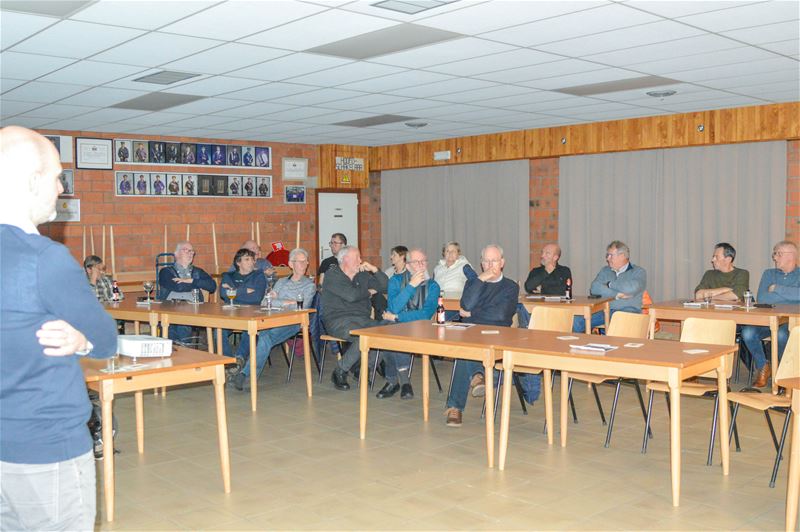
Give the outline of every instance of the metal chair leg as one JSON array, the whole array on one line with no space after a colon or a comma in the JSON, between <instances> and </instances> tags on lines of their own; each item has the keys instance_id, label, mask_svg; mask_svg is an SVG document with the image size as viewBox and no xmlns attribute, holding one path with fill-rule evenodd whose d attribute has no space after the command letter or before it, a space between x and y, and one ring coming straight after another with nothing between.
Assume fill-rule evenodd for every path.
<instances>
[{"instance_id":1,"label":"metal chair leg","mask_svg":"<svg viewBox=\"0 0 800 532\"><path fill-rule=\"evenodd\" d=\"M371 374L369 385L371 391L373 390L376 379L377 371L381 358L381 353L379 350L376 354L376 358Z\"/></svg>"},{"instance_id":2,"label":"metal chair leg","mask_svg":"<svg viewBox=\"0 0 800 532\"><path fill-rule=\"evenodd\" d=\"M448 393L445 401L449 401L450 394L452 389L456 368L457 362L458 364L458 359L454 359L452 368L451 372L450 381L448 389Z\"/></svg>"},{"instance_id":3,"label":"metal chair leg","mask_svg":"<svg viewBox=\"0 0 800 532\"><path fill-rule=\"evenodd\" d=\"M439 392L440 393L442 393L443 389L440 380L439 376L434 363L434 359L435 358L431 357L429 358L430 362L430 367L434 376Z\"/></svg>"},{"instance_id":4,"label":"metal chair leg","mask_svg":"<svg viewBox=\"0 0 800 532\"><path fill-rule=\"evenodd\" d=\"M578 419L574 402L571 391L572 389L572 383L571 378L568 387L568 401L571 408L572 413L573 417L573 421L576 425L578 423Z\"/></svg>"},{"instance_id":5,"label":"metal chair leg","mask_svg":"<svg viewBox=\"0 0 800 532\"><path fill-rule=\"evenodd\" d=\"M286 382L289 383L291 380L293 365L295 359L296 345L296 341L297 337L296 336L292 338L291 357L290 355L289 364ZM285 353L286 346L285 341L282 345Z\"/></svg>"},{"instance_id":6,"label":"metal chair leg","mask_svg":"<svg viewBox=\"0 0 800 532\"><path fill-rule=\"evenodd\" d=\"M777 450L779 445L778 442L768 410L765 410L764 413L767 420L767 422L772 438L775 449Z\"/></svg>"},{"instance_id":7,"label":"metal chair leg","mask_svg":"<svg viewBox=\"0 0 800 532\"><path fill-rule=\"evenodd\" d=\"M668 414L671 418L671 409L669 393L668 392L664 392Z\"/></svg>"},{"instance_id":8,"label":"metal chair leg","mask_svg":"<svg viewBox=\"0 0 800 532\"><path fill-rule=\"evenodd\" d=\"M711 466L713 462L714 444L716 435L718 416L719 395L715 392L714 410L713 410L711 431L709 444L707 462L706 466Z\"/></svg>"},{"instance_id":9,"label":"metal chair leg","mask_svg":"<svg viewBox=\"0 0 800 532\"><path fill-rule=\"evenodd\" d=\"M740 406L739 402L732 406L731 418L729 432L729 444L735 432L738 433L738 431L736 428L736 420ZM740 452L741 450L737 442L737 452ZM738 436L737 439L738 442Z\"/></svg>"},{"instance_id":10,"label":"metal chair leg","mask_svg":"<svg viewBox=\"0 0 800 532\"><path fill-rule=\"evenodd\" d=\"M621 386L622 382L622 379L618 379L616 385L614 399L610 416L608 427L607 434L604 446L605 448L609 448L612 433L618 401Z\"/></svg>"},{"instance_id":11,"label":"metal chair leg","mask_svg":"<svg viewBox=\"0 0 800 532\"><path fill-rule=\"evenodd\" d=\"M328 350L328 346L329 342L323 342L323 347L320 359L319 370L319 376L318 383L321 383L323 376L325 359L325 355Z\"/></svg>"},{"instance_id":12,"label":"metal chair leg","mask_svg":"<svg viewBox=\"0 0 800 532\"><path fill-rule=\"evenodd\" d=\"M792 412L791 410L787 410L786 417L783 428L780 443L776 453L776 457L770 482L770 487L774 488L777 475L785 443L786 437L790 423ZM794 441L791 445L795 445Z\"/></svg>"},{"instance_id":13,"label":"metal chair leg","mask_svg":"<svg viewBox=\"0 0 800 532\"><path fill-rule=\"evenodd\" d=\"M517 373L512 373L513 379L513 384L516 390L518 398L520 402L521 408L523 412L523 415L527 415L528 413L521 384L521 382ZM495 402L497 403L497 398ZM501 374L502 377L502 371ZM497 412L497 410L494 411Z\"/></svg>"},{"instance_id":14,"label":"metal chair leg","mask_svg":"<svg viewBox=\"0 0 800 532\"><path fill-rule=\"evenodd\" d=\"M653 400L654 396L654 392L652 389L649 394L648 404L646 416L645 421L645 428L641 453L644 454L647 452L648 438L648 432L650 428Z\"/></svg>"},{"instance_id":15,"label":"metal chair leg","mask_svg":"<svg viewBox=\"0 0 800 532\"><path fill-rule=\"evenodd\" d=\"M591 386L595 400L596 402L603 426L607 426L607 423L602 406L599 396L596 384L592 383ZM619 391L619 383L617 386L617 395Z\"/></svg>"},{"instance_id":16,"label":"metal chair leg","mask_svg":"<svg viewBox=\"0 0 800 532\"><path fill-rule=\"evenodd\" d=\"M634 379L633 382L637 395L638 400L641 408L644 421L647 417L647 412L644 403L638 379ZM648 437L651 438L653 437L652 431L650 427L648 427Z\"/></svg>"}]
</instances>

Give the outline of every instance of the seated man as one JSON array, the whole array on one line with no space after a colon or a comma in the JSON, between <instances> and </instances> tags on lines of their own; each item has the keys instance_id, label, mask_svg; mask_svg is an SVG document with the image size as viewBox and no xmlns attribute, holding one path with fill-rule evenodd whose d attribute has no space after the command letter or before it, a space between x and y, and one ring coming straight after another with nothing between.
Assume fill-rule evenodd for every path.
<instances>
[{"instance_id":1,"label":"seated man","mask_svg":"<svg viewBox=\"0 0 800 532\"><path fill-rule=\"evenodd\" d=\"M429 277L427 269L427 257L421 249L414 249L405 254L409 260L404 261L403 271L391 277L388 287L388 308L383 314L383 318L390 322L406 322L422 320L430 321L436 310L440 291L439 285ZM413 391L408 374L411 358L410 354L383 351L382 355L385 362L385 373L386 383L375 397L382 398L390 397L400 391L402 399L413 399Z\"/></svg>"},{"instance_id":2,"label":"seated man","mask_svg":"<svg viewBox=\"0 0 800 532\"><path fill-rule=\"evenodd\" d=\"M611 314L617 311L623 311L635 313L642 313L642 297L646 287L646 271L630 262L630 250L625 243L615 240L608 245L606 256L607 266L603 267L597 275L591 285L590 294L604 298L613 298L609 305ZM573 322L573 332L586 332L585 318L576 315ZM604 312L595 312L591 318L590 329L604 324Z\"/></svg>"},{"instance_id":3,"label":"seated man","mask_svg":"<svg viewBox=\"0 0 800 532\"><path fill-rule=\"evenodd\" d=\"M462 321L469 323L510 327L517 306L519 287L516 282L505 277L502 272L504 266L503 249L496 245L488 245L481 251L481 264L483 271L479 276L469 265L464 266L464 273L467 278L460 302ZM462 413L466 404L468 392L471 387L474 398L483 395L485 389L484 366L478 362L458 359L445 413L447 426L460 427L462 423ZM531 403L538 398L540 386L539 375L525 375L523 387L526 400Z\"/></svg>"},{"instance_id":4,"label":"seated man","mask_svg":"<svg viewBox=\"0 0 800 532\"><path fill-rule=\"evenodd\" d=\"M200 289L200 301L204 300L202 290L209 292L214 292L217 286L216 282L202 269L193 265L195 254L194 248L190 242L186 241L177 243L175 251L175 263L162 269L159 273L158 280L161 290L160 299L165 300L188 301L192 300L192 290ZM192 335L191 326L177 325L170 325L169 330L169 338L176 341L182 341Z\"/></svg>"},{"instance_id":5,"label":"seated man","mask_svg":"<svg viewBox=\"0 0 800 532\"><path fill-rule=\"evenodd\" d=\"M742 301L744 292L748 290L749 284L749 274L747 270L737 268L733 266L736 253L735 249L728 243L722 242L715 246L711 262L713 269L706 271L695 290L695 299L700 300L709 298L726 301Z\"/></svg>"},{"instance_id":6,"label":"seated man","mask_svg":"<svg viewBox=\"0 0 800 532\"><path fill-rule=\"evenodd\" d=\"M371 319L371 291L386 291L388 280L387 276L375 266L367 262L362 262L359 249L351 246L344 246L337 254L338 266L332 266L326 271L321 292L322 304L322 320L327 331L332 335L343 339L350 344L343 356L337 363L332 375L332 381L337 390L348 390L347 372L356 368L354 373L359 370L360 352L358 341L350 335L350 330L380 325L385 322Z\"/></svg>"},{"instance_id":7,"label":"seated man","mask_svg":"<svg viewBox=\"0 0 800 532\"><path fill-rule=\"evenodd\" d=\"M796 305L800 304L800 268L798 260L798 246L792 242L784 240L776 244L773 249L772 258L776 267L763 271L756 298L759 303L774 304L789 304ZM771 375L770 363L766 358L761 340L770 335L770 328L761 326L743 326L741 336L750 353L756 372L756 376L752 386L761 387L766 385ZM787 345L789 333L788 324L782 324L778 331L778 356L781 357Z\"/></svg>"},{"instance_id":8,"label":"seated man","mask_svg":"<svg viewBox=\"0 0 800 532\"><path fill-rule=\"evenodd\" d=\"M235 301L240 304L247 305L259 305L264 297L266 286L266 278L255 268L256 256L254 252L245 248L240 248L235 255L234 260L236 271L223 273L220 285L220 300L224 301L227 297L226 293L227 289L236 289ZM228 338L233 331L224 329L223 353L227 356L232 356L232 350ZM242 340L235 356L246 359L248 355L247 347L243 350L242 345L249 334L245 331L242 335Z\"/></svg>"},{"instance_id":9,"label":"seated man","mask_svg":"<svg viewBox=\"0 0 800 532\"><path fill-rule=\"evenodd\" d=\"M525 291L530 294L557 296L565 296L572 283L571 271L568 267L558 264L561 254L561 248L555 243L548 243L543 246L540 257L541 265L531 270L525 283ZM530 318L530 314L524 306L520 304L518 308L519 324L520 328L527 328Z\"/></svg>"},{"instance_id":10,"label":"seated man","mask_svg":"<svg viewBox=\"0 0 800 532\"><path fill-rule=\"evenodd\" d=\"M291 276L279 279L276 283L274 289L270 294L272 298L272 304L288 309L296 309L299 304L306 309L310 308L316 291L315 283L305 275L308 268L308 252L301 248L296 248L290 252L289 264L293 272ZM296 335L300 330L300 325L294 324L267 329L259 332L256 350L256 374L258 378L263 371L273 346L278 345ZM249 336L244 333L236 356L242 356L246 361L242 370L234 379L233 384L236 389L246 391L250 389Z\"/></svg>"},{"instance_id":11,"label":"seated man","mask_svg":"<svg viewBox=\"0 0 800 532\"><path fill-rule=\"evenodd\" d=\"M345 235L341 233L333 233L329 242L332 255L321 262L317 270L318 280L321 288L324 282L324 275L330 267L338 265L337 255L343 247L347 245L347 239Z\"/></svg>"},{"instance_id":12,"label":"seated man","mask_svg":"<svg viewBox=\"0 0 800 532\"><path fill-rule=\"evenodd\" d=\"M246 240L241 246L242 249L247 249L251 251L255 254L255 270L263 273L266 277L267 283L275 283L276 271L272 264L266 259L262 257L262 252L261 247L255 240ZM236 264L233 264L228 271L231 272L236 272Z\"/></svg>"},{"instance_id":13,"label":"seated man","mask_svg":"<svg viewBox=\"0 0 800 532\"><path fill-rule=\"evenodd\" d=\"M109 302L114 300L112 279L106 273L106 267L101 258L95 255L90 255L85 258L83 265L89 284L97 298L101 302ZM121 289L117 288L119 295L119 300L124 300L124 295Z\"/></svg>"}]
</instances>

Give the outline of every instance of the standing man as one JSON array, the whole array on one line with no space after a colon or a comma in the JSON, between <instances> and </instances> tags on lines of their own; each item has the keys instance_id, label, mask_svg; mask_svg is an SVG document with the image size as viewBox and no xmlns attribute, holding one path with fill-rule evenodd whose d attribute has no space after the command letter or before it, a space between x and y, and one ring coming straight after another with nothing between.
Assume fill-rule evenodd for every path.
<instances>
[{"instance_id":1,"label":"standing man","mask_svg":"<svg viewBox=\"0 0 800 532\"><path fill-rule=\"evenodd\" d=\"M180 185L177 180L177 177L178 176L174 175L171 177L171 181L168 186L168 190L170 195L179 195L180 193Z\"/></svg>"},{"instance_id":2,"label":"standing man","mask_svg":"<svg viewBox=\"0 0 800 532\"><path fill-rule=\"evenodd\" d=\"M794 242L784 240L776 244L773 249L772 259L777 267L763 271L756 298L759 303L774 304L785 304L800 305L800 268L798 261L798 247ZM753 326L743 326L741 336L751 355L756 372L753 386L758 387L766 386L771 376L771 369L770 364L767 360L761 340L770 335L769 327ZM781 357L787 345L789 334L788 324L782 324L778 331L778 356Z\"/></svg>"},{"instance_id":3,"label":"standing man","mask_svg":"<svg viewBox=\"0 0 800 532\"><path fill-rule=\"evenodd\" d=\"M646 286L646 271L630 262L630 248L623 242L616 240L610 243L607 248L606 259L607 265L601 269L591 284L590 294L604 298L614 298L609 304L610 314L620 310L635 313L642 313L642 299ZM590 327L589 331L586 331L585 319L581 316L575 316L573 323L573 332L588 332L593 328L604 324L605 317L603 311L592 314Z\"/></svg>"},{"instance_id":4,"label":"standing man","mask_svg":"<svg viewBox=\"0 0 800 532\"><path fill-rule=\"evenodd\" d=\"M737 268L733 266L736 254L735 248L726 242L722 242L715 246L711 262L713 269L706 271L695 290L695 299L702 300L707 297L724 301L742 301L744 292L749 289L749 274L747 270Z\"/></svg>"},{"instance_id":5,"label":"standing man","mask_svg":"<svg viewBox=\"0 0 800 532\"><path fill-rule=\"evenodd\" d=\"M79 360L81 356L108 358L116 353L116 325L88 288L81 269L64 246L38 234L37 225L54 220L56 213L55 206L61 187L58 178L61 168L58 152L46 138L28 129L12 126L0 129L0 177L4 192L0 197L0 366L0 530L93 530L96 505L95 463L92 451L92 439L87 426L91 410Z\"/></svg>"},{"instance_id":6,"label":"standing man","mask_svg":"<svg viewBox=\"0 0 800 532\"><path fill-rule=\"evenodd\" d=\"M358 340L350 335L350 330L380 325L386 322L371 319L371 296L375 291L382 292L387 289L388 277L375 266L367 262L362 262L359 249L346 245L338 252L338 266L331 266L325 274L323 288L321 292L322 304L322 319L326 329L330 334L348 342L349 346L332 374L332 381L337 390L348 390L347 373L357 366L360 360L360 352Z\"/></svg>"},{"instance_id":7,"label":"standing man","mask_svg":"<svg viewBox=\"0 0 800 532\"><path fill-rule=\"evenodd\" d=\"M120 146L117 153L119 162L128 162L129 158L129 150L126 145L125 141L121 141Z\"/></svg>"},{"instance_id":8,"label":"standing man","mask_svg":"<svg viewBox=\"0 0 800 532\"><path fill-rule=\"evenodd\" d=\"M427 267L428 263L426 254L420 249L413 249L407 253L403 271L392 276L388 286L388 309L383 312L383 319L392 322L407 322L431 319L436 310L441 287L428 275ZM385 373L386 383L376 396L380 398L390 397L400 391L402 399L413 399L413 390L409 380L408 371L410 367L411 358L410 354L383 351L382 355L385 362Z\"/></svg>"},{"instance_id":9,"label":"standing man","mask_svg":"<svg viewBox=\"0 0 800 532\"><path fill-rule=\"evenodd\" d=\"M132 192L132 185L128 178L128 174L123 174L122 179L119 186L121 196L122 195L130 195Z\"/></svg>"},{"instance_id":10,"label":"standing man","mask_svg":"<svg viewBox=\"0 0 800 532\"><path fill-rule=\"evenodd\" d=\"M147 151L143 144L139 143L135 152L135 160L140 163L147 162Z\"/></svg>"},{"instance_id":11,"label":"standing man","mask_svg":"<svg viewBox=\"0 0 800 532\"><path fill-rule=\"evenodd\" d=\"M333 233L329 243L332 255L321 262L318 269L317 273L319 280L319 285L322 286L324 279L324 275L331 266L338 265L337 255L343 247L347 245L347 239L345 235L341 233Z\"/></svg>"},{"instance_id":12,"label":"standing man","mask_svg":"<svg viewBox=\"0 0 800 532\"><path fill-rule=\"evenodd\" d=\"M139 178L136 185L136 190L139 195L143 195L147 194L148 184L145 178L145 176L140 174Z\"/></svg>"}]
</instances>

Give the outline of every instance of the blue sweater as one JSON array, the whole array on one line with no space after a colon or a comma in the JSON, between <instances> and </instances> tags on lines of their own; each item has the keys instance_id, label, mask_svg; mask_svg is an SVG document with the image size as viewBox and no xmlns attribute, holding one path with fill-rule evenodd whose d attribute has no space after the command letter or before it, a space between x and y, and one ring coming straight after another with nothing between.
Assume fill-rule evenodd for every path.
<instances>
[{"instance_id":1,"label":"blue sweater","mask_svg":"<svg viewBox=\"0 0 800 532\"><path fill-rule=\"evenodd\" d=\"M430 278L427 282L427 293L421 309L411 310L406 308L409 302L419 287L414 287L409 284L402 286L403 282L404 273L393 275L388 284L388 311L397 315L397 322L406 322L422 320L430 320L435 312L438 304L438 298L441 291L438 283Z\"/></svg>"},{"instance_id":2,"label":"blue sweater","mask_svg":"<svg viewBox=\"0 0 800 532\"><path fill-rule=\"evenodd\" d=\"M64 320L83 333L94 347L88 357L105 358L115 355L117 344L116 323L103 308L86 282L85 274L64 246L37 234L28 234L14 226L0 224L0 293L2 297L0 308L0 460L15 463L53 463L71 459L91 451L92 440L86 425L91 409L78 356L46 356L35 335L44 322L59 319Z\"/></svg>"},{"instance_id":3,"label":"blue sweater","mask_svg":"<svg viewBox=\"0 0 800 532\"><path fill-rule=\"evenodd\" d=\"M161 288L161 299L166 299L172 291L179 292L189 292L193 289L201 289L210 293L215 291L217 286L212 277L200 268L192 265L192 283L179 283L172 280L179 276L175 266L168 266L159 271L158 281ZM202 291L200 294L200 301L204 300Z\"/></svg>"},{"instance_id":4,"label":"blue sweater","mask_svg":"<svg viewBox=\"0 0 800 532\"><path fill-rule=\"evenodd\" d=\"M237 295L235 299L235 303L249 305L259 305L264 297L266 286L266 279L262 271L254 270L244 277L237 272L227 272L223 274L220 284L220 300L227 301L228 299L225 293L225 288L221 285L228 285L237 289ZM251 288L254 292L248 293L246 290Z\"/></svg>"},{"instance_id":5,"label":"blue sweater","mask_svg":"<svg viewBox=\"0 0 800 532\"><path fill-rule=\"evenodd\" d=\"M629 263L628 269L619 275L609 266L603 267L591 284L590 293L605 298L614 298L609 304L610 310L617 310L625 308L634 308L640 313L642 308L642 297L646 287L646 271L642 268ZM615 299L621 293L631 296L630 298Z\"/></svg>"},{"instance_id":6,"label":"blue sweater","mask_svg":"<svg viewBox=\"0 0 800 532\"><path fill-rule=\"evenodd\" d=\"M797 267L791 272L787 274L776 268L766 269L762 275L757 294L757 300L759 303L774 304L800 304L800 267ZM769 292L769 286L775 285L774 292Z\"/></svg>"},{"instance_id":7,"label":"blue sweater","mask_svg":"<svg viewBox=\"0 0 800 532\"><path fill-rule=\"evenodd\" d=\"M484 282L479 279L477 273L467 264L463 270L467 279L460 303L461 308L472 313L470 317L461 319L465 322L486 325L511 326L518 302L519 292L519 287L516 282L506 277L497 282Z\"/></svg>"}]
</instances>

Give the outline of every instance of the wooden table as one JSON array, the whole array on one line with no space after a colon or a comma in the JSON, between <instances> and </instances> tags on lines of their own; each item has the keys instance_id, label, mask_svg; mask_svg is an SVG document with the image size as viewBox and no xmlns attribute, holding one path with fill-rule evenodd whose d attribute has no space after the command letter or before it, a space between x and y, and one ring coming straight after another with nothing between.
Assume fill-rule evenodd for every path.
<instances>
[{"instance_id":1,"label":"wooden table","mask_svg":"<svg viewBox=\"0 0 800 532\"><path fill-rule=\"evenodd\" d=\"M568 389L569 371L666 382L670 389L670 455L673 505L678 507L680 492L680 389L682 380L716 370L719 389L719 412L720 434L727 434L728 427L726 354L735 353L738 347L615 337L604 337L602 342L620 347L603 355L572 353L569 345L591 343L596 336L581 334L564 335L559 333L518 329L505 329L494 340L495 348L503 351L504 380L509 383L516 366L561 370L561 410L560 415L561 445L566 446L568 419ZM507 448L511 397L511 387L505 385L503 392L499 461L499 469L504 469ZM727 438L721 437L720 442L724 476L729 473L729 448ZM552 408L552 403L547 397L549 386L547 380L544 384L546 410ZM706 353L692 355L685 353L686 349L705 349ZM628 342L645 344L640 348L624 347ZM560 340L558 336L578 336L577 340ZM552 425L552 413L546 412L548 426Z\"/></svg>"},{"instance_id":2,"label":"wooden table","mask_svg":"<svg viewBox=\"0 0 800 532\"><path fill-rule=\"evenodd\" d=\"M509 328L476 325L467 329L448 329L424 320L355 330L351 334L360 336L361 364L360 395L360 438L365 440L366 434L368 386L368 354L370 349L393 350L412 354L421 353L423 362L423 418L426 423L429 419L430 381L429 374L430 356L440 356L452 359L464 359L482 362L486 373L485 415L487 456L488 467L493 467L494 459L494 404L493 373L495 363L502 358L502 354L491 345L498 335L483 335L482 330L505 330Z\"/></svg>"},{"instance_id":3,"label":"wooden table","mask_svg":"<svg viewBox=\"0 0 800 532\"><path fill-rule=\"evenodd\" d=\"M155 303L148 305L136 305L136 297L128 297L122 301L116 302L109 302L103 303L104 308L115 320L130 321L134 322L134 334L140 334L140 322L149 322L151 329L151 334L155 335L155 333L158 323L158 311L159 303Z\"/></svg>"},{"instance_id":4,"label":"wooden table","mask_svg":"<svg viewBox=\"0 0 800 532\"><path fill-rule=\"evenodd\" d=\"M113 361L118 368L120 359L97 359L83 358L81 362L88 388L98 392L101 401L102 419L102 436L104 444L103 477L107 521L111 522L114 518L114 465L112 405L115 394L134 391L136 414L137 446L140 454L144 452L144 431L142 391L146 389L208 381L213 383L217 413L218 435L224 492L230 493L230 464L224 390L225 376L224 365L235 362L234 358L218 356L189 348L177 347L171 357L155 359L139 359L139 363L144 364L141 368L111 372L102 371L110 367ZM133 361L127 357L121 357L123 365Z\"/></svg>"},{"instance_id":5,"label":"wooden table","mask_svg":"<svg viewBox=\"0 0 800 532\"><path fill-rule=\"evenodd\" d=\"M793 418L792 422L791 445L789 464L786 509L786 522L785 524L787 532L794 531L797 525L798 509L798 505L800 498L800 421L797 420L800 415L800 378L790 378L777 380L778 385L793 391L792 396L792 407Z\"/></svg>"},{"instance_id":6,"label":"wooden table","mask_svg":"<svg viewBox=\"0 0 800 532\"><path fill-rule=\"evenodd\" d=\"M732 309L716 308L713 303L708 307L686 307L681 300L654 303L649 307L650 325L650 337L653 337L655 326L657 320L669 320L682 321L690 317L694 317L710 319L723 319L734 320L738 325L769 326L771 338L771 348L770 361L774 372L778 366L778 346L777 335L779 326L788 321L790 316L797 316L800 312L800 306L794 305L778 305L773 308L757 308L753 307L748 309L738 306ZM772 387L772 392L777 393L778 387L773 378Z\"/></svg>"},{"instance_id":7,"label":"wooden table","mask_svg":"<svg viewBox=\"0 0 800 532\"><path fill-rule=\"evenodd\" d=\"M224 306L214 303L193 304L184 302L164 301L158 310L163 336L167 337L169 324L185 325L217 329L217 347L221 350L222 340L222 329L242 330L247 332L250 337L249 351L251 394L251 409L255 412L257 408L257 387L256 354L257 333L261 330L288 325L300 325L303 334L304 352L304 362L306 378L307 396L312 397L312 382L309 337L309 315L314 309L269 311L250 305ZM214 343L209 341L209 351Z\"/></svg>"}]
</instances>

